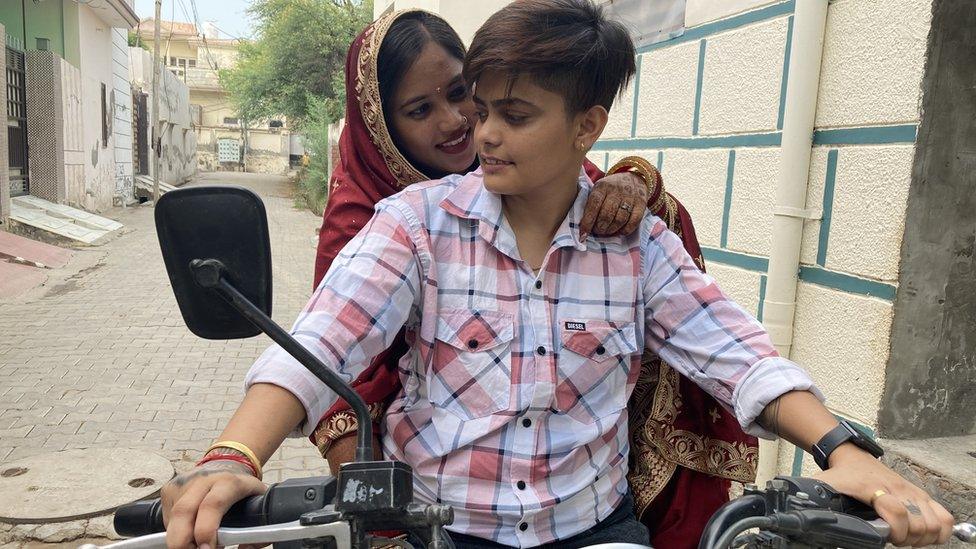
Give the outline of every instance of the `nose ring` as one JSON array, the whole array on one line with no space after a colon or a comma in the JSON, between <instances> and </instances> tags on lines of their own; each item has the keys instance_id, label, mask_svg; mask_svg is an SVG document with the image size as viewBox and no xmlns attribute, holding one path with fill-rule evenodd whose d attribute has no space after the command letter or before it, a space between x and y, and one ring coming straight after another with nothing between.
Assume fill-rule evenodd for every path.
<instances>
[{"instance_id":1,"label":"nose ring","mask_svg":"<svg viewBox=\"0 0 976 549\"><path fill-rule=\"evenodd\" d=\"M469 120L466 115L462 115L462 121L464 125L468 125L469 124Z\"/></svg>"}]
</instances>

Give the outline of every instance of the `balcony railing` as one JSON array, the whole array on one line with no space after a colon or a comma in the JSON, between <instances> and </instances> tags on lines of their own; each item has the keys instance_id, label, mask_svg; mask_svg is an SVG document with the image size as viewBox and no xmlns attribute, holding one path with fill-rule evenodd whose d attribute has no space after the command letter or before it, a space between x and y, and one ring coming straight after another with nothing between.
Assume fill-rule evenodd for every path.
<instances>
[{"instance_id":1,"label":"balcony railing","mask_svg":"<svg viewBox=\"0 0 976 549\"><path fill-rule=\"evenodd\" d=\"M211 89L216 90L221 89L218 73L214 70L207 68L186 68L185 73L184 80L188 87L192 89Z\"/></svg>"}]
</instances>

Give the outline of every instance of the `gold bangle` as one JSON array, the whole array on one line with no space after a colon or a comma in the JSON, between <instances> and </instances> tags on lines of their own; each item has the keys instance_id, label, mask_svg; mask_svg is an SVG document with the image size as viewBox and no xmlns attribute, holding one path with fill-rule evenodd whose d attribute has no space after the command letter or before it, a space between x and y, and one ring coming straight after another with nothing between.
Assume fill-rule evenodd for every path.
<instances>
[{"instance_id":1,"label":"gold bangle","mask_svg":"<svg viewBox=\"0 0 976 549\"><path fill-rule=\"evenodd\" d=\"M664 194L663 186L660 182L660 176L658 170L646 160L638 156L627 156L616 163L606 172L609 175L625 171L630 171L636 174L643 179L649 193L649 198L655 195L655 191L660 190L654 203L650 205L651 211L658 211L664 204Z\"/></svg>"},{"instance_id":2,"label":"gold bangle","mask_svg":"<svg viewBox=\"0 0 976 549\"><path fill-rule=\"evenodd\" d=\"M342 410L322 419L314 432L315 442L323 459L334 442L343 437L358 431L358 421L354 413L350 410ZM380 421L386 409L386 405L383 401L368 405L371 419L375 424ZM379 431L374 426L374 433Z\"/></svg>"},{"instance_id":3,"label":"gold bangle","mask_svg":"<svg viewBox=\"0 0 976 549\"><path fill-rule=\"evenodd\" d=\"M262 466L256 455L249 447L242 443L233 441L219 441L209 447L204 454L205 456L215 449L220 448L226 448L238 451L243 454L251 463L255 471L257 479L261 480L263 476Z\"/></svg>"}]
</instances>

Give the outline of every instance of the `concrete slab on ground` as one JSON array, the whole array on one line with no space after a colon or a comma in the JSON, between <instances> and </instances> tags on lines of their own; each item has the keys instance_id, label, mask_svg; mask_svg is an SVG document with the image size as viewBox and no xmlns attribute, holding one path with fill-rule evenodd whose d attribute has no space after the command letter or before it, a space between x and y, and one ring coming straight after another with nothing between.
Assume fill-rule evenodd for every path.
<instances>
[{"instance_id":1,"label":"concrete slab on ground","mask_svg":"<svg viewBox=\"0 0 976 549\"><path fill-rule=\"evenodd\" d=\"M54 203L31 196L19 196L11 199L11 220L67 238L87 244L92 244L106 236L121 229L123 225L119 222L68 206Z\"/></svg>"},{"instance_id":2,"label":"concrete slab on ground","mask_svg":"<svg viewBox=\"0 0 976 549\"><path fill-rule=\"evenodd\" d=\"M43 269L32 266L0 261L0 301L17 297L44 283L47 279L47 275Z\"/></svg>"},{"instance_id":3,"label":"concrete slab on ground","mask_svg":"<svg viewBox=\"0 0 976 549\"><path fill-rule=\"evenodd\" d=\"M912 440L885 440L881 442L886 451L883 460L897 472L913 483L921 487L944 506L954 517L957 522L976 522L976 435L965 436ZM945 547L962 549L970 546L953 539Z\"/></svg>"},{"instance_id":4,"label":"concrete slab on ground","mask_svg":"<svg viewBox=\"0 0 976 549\"><path fill-rule=\"evenodd\" d=\"M961 484L970 486L976 491L976 435L951 437L911 440L884 440L885 448L891 453L896 453L925 466L941 476L955 480Z\"/></svg>"},{"instance_id":5,"label":"concrete slab on ground","mask_svg":"<svg viewBox=\"0 0 976 549\"><path fill-rule=\"evenodd\" d=\"M43 210L54 216L65 218L76 224L97 230L112 231L122 228L122 223L76 208L67 205L54 203L37 197L29 196L14 197L11 201L23 206Z\"/></svg>"},{"instance_id":6,"label":"concrete slab on ground","mask_svg":"<svg viewBox=\"0 0 976 549\"><path fill-rule=\"evenodd\" d=\"M6 258L11 259L18 263L25 263L44 268L60 268L66 266L72 255L71 249L69 250L27 238L4 231L0 231L0 259Z\"/></svg>"},{"instance_id":7,"label":"concrete slab on ground","mask_svg":"<svg viewBox=\"0 0 976 549\"><path fill-rule=\"evenodd\" d=\"M148 176L141 175L134 178L134 185L136 190L136 194L141 197L145 197L151 200L153 195L153 188L154 184L152 178ZM159 183L160 191L160 195L162 195L177 188L176 186L160 181Z\"/></svg>"},{"instance_id":8,"label":"concrete slab on ground","mask_svg":"<svg viewBox=\"0 0 976 549\"><path fill-rule=\"evenodd\" d=\"M75 450L41 454L13 462L0 464L0 521L19 524L61 522L99 515L123 505L152 495L174 476L174 468L166 458L149 452L116 448Z\"/></svg>"}]
</instances>

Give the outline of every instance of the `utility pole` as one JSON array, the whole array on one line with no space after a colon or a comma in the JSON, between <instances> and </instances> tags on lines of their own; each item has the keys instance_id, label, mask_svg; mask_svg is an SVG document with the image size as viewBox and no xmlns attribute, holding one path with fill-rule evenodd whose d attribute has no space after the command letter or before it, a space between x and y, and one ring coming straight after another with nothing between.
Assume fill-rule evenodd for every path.
<instances>
[{"instance_id":1,"label":"utility pole","mask_svg":"<svg viewBox=\"0 0 976 549\"><path fill-rule=\"evenodd\" d=\"M156 204L160 196L159 177L161 146L161 137L159 127L159 79L161 78L159 61L161 26L161 10L162 0L155 0L154 37L152 88L152 124L153 146L154 151L152 164L153 168L153 204Z\"/></svg>"}]
</instances>

